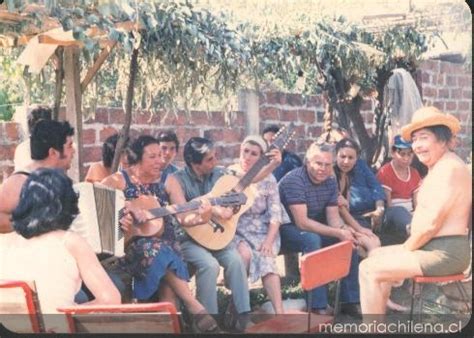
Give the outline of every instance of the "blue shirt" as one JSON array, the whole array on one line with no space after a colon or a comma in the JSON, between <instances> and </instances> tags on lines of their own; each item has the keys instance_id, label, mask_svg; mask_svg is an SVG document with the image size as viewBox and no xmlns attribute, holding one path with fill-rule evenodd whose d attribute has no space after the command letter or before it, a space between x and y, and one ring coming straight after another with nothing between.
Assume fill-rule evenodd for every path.
<instances>
[{"instance_id":1,"label":"blue shirt","mask_svg":"<svg viewBox=\"0 0 474 338\"><path fill-rule=\"evenodd\" d=\"M350 212L353 213L360 214L371 211L375 209L375 201L380 200L385 200L385 195L382 187L375 175L364 160L358 159L351 173L352 177L350 191Z\"/></svg>"},{"instance_id":2,"label":"blue shirt","mask_svg":"<svg viewBox=\"0 0 474 338\"><path fill-rule=\"evenodd\" d=\"M167 176L179 170L179 169L180 168L175 165L170 163L161 173L160 182L164 184L166 180Z\"/></svg>"},{"instance_id":3,"label":"blue shirt","mask_svg":"<svg viewBox=\"0 0 474 338\"><path fill-rule=\"evenodd\" d=\"M276 168L274 169L272 173L278 182L279 181L289 172L294 169L302 166L302 162L300 158L295 154L291 152L284 151L281 164Z\"/></svg>"},{"instance_id":4,"label":"blue shirt","mask_svg":"<svg viewBox=\"0 0 474 338\"><path fill-rule=\"evenodd\" d=\"M316 184L310 180L305 166L293 170L286 175L279 183L280 198L282 203L291 219L292 223L296 224L289 208L290 205L299 204L306 204L308 214L308 218L322 223L326 223L326 207L337 206L338 189L336 179L332 176L319 184Z\"/></svg>"}]
</instances>

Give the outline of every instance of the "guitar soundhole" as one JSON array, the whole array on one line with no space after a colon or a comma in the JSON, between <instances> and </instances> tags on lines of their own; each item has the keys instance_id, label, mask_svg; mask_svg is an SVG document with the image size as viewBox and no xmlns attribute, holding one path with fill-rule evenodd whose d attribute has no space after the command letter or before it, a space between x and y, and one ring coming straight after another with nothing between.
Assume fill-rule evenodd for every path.
<instances>
[{"instance_id":1,"label":"guitar soundhole","mask_svg":"<svg viewBox=\"0 0 474 338\"><path fill-rule=\"evenodd\" d=\"M212 226L213 230L214 233L218 231L218 230L222 233L224 232L224 228L219 224L215 222L212 219L211 221L210 219L209 224Z\"/></svg>"}]
</instances>

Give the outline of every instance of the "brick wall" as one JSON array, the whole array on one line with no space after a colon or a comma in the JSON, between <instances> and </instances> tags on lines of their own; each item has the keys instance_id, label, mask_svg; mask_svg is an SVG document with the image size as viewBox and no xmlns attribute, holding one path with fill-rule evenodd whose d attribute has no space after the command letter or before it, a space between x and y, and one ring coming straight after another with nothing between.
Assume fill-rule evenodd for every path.
<instances>
[{"instance_id":1,"label":"brick wall","mask_svg":"<svg viewBox=\"0 0 474 338\"><path fill-rule=\"evenodd\" d=\"M230 117L230 121L226 121L224 112L212 112L192 111L189 117L183 112L165 114L159 113L153 116L146 112L135 112L131 128L132 137L142 133L156 135L162 130L173 129L183 143L192 136L209 137L216 142L218 158L223 166L231 163L238 155L240 142L246 135L246 117L244 112L233 112ZM423 102L427 105L434 105L442 110L453 114L461 120L462 125L457 152L465 159L471 150L472 130L472 74L460 65L442 61L428 60L421 65L416 75L416 82L421 91ZM315 96L304 98L300 95L277 92L268 92L259 95L260 130L267 125L272 123L287 124L294 122L298 136L289 144L288 149L303 155L307 147L321 133L323 122L324 106L321 97ZM92 162L100 160L102 142L110 135L120 129L124 121L124 115L122 109L108 108L99 108L94 117L84 121L83 128L84 160L83 174ZM4 174L8 174L12 171L14 149L21 140L20 126L12 122L2 122L0 126L0 183ZM372 131L374 102L365 100L361 107L367 129ZM177 162L182 163L181 151Z\"/></svg>"}]
</instances>

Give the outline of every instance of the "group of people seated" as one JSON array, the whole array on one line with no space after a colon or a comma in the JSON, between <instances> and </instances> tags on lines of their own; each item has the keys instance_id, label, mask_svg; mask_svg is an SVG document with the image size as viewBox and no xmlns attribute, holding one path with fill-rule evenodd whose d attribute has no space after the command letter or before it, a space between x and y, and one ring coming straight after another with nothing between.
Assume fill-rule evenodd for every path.
<instances>
[{"instance_id":1,"label":"group of people seated","mask_svg":"<svg viewBox=\"0 0 474 338\"><path fill-rule=\"evenodd\" d=\"M183 310L190 315L190 326L194 332L218 332L217 279L222 266L226 286L231 292L231 299L225 312L224 327L241 333L252 325L248 281L254 282L260 279L276 314L285 314L276 257L280 251L308 253L341 241L351 241L354 247L349 273L341 283L341 312L358 319L367 314L385 314L388 307L398 311L403 308L389 300L391 287L404 279L419 275L439 275L461 272L469 266L470 252L467 234L467 225L472 201L471 174L464 163L452 152L453 138L459 130L459 120L432 107L425 107L414 113L413 121L393 141L390 160L375 174L361 158L359 145L344 130L323 135L307 149L303 162L295 154L272 145L279 127L271 125L259 135L248 135L241 144L239 158L228 169L218 165L213 140L192 136L183 147L184 166L180 168L174 162L180 143L173 131L162 132L156 137L144 135L128 141L117 172L111 171L118 135L111 136L104 143L102 161L91 166L85 180L123 191L126 201L120 222L125 238L125 255L106 265L101 263L86 240L72 230L80 212L72 181L66 175L74 155L73 130L68 122L58 122L33 111L30 144L31 161L14 172L0 187L0 279L35 280L43 313L55 313L57 307L79 304L116 304L130 297L142 302L157 300L183 303ZM215 187L222 185L227 176L251 178L250 190L244 189L252 204L238 217L234 217L240 209L210 204ZM223 248L215 250L196 240L189 230L198 226L219 231L219 223L235 221L235 235ZM199 201L198 209L154 219L148 210L159 206L180 205L190 201ZM311 312L331 315L334 311L328 304L327 286L312 289ZM428 174L423 180L410 164L415 154L429 168ZM392 245L381 247L380 238L392 234ZM194 295L189 286L190 272L195 274L196 288ZM262 167L257 173L248 173L257 163Z\"/></svg>"}]
</instances>

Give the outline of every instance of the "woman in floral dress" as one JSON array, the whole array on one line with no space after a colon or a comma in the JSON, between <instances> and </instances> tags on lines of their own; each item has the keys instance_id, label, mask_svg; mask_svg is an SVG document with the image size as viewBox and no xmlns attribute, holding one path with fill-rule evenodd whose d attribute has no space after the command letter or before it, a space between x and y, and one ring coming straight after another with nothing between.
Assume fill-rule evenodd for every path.
<instances>
[{"instance_id":1,"label":"woman in floral dress","mask_svg":"<svg viewBox=\"0 0 474 338\"><path fill-rule=\"evenodd\" d=\"M167 205L171 202L176 205L186 202L176 180L170 176L166 181L166 185L160 182L160 176L163 165L158 141L151 136L144 135L140 137L130 145L128 160L131 167L115 173L103 180L103 184L123 191L127 201L124 215L121 220L121 224L125 237L125 255L119 259L119 267L129 274L134 277L133 293L135 298L142 301L146 301L158 291L160 295L174 293L181 299L189 312L194 315L193 328L200 332L209 332L217 329L217 325L214 319L206 313L205 308L196 300L188 286L189 276L186 264L182 260L178 243L175 239L175 235L170 216L149 221L137 226L133 225L133 218L144 219L149 218L146 209ZM178 221L184 226L191 226L204 223L210 219L211 207L207 200L203 200L199 211L186 213L177 215Z\"/></svg>"},{"instance_id":2,"label":"woman in floral dress","mask_svg":"<svg viewBox=\"0 0 474 338\"><path fill-rule=\"evenodd\" d=\"M253 206L240 216L233 243L237 248L247 268L249 278L252 283L262 278L263 285L273 306L275 313L279 314L283 313L280 279L275 259L280 247L279 227L281 223L282 212L276 178L271 174L254 185L256 194ZM241 145L239 162L229 168L239 173L244 174L256 163L266 150L266 142L259 136L248 136Z\"/></svg>"}]
</instances>

